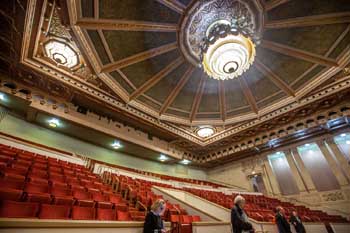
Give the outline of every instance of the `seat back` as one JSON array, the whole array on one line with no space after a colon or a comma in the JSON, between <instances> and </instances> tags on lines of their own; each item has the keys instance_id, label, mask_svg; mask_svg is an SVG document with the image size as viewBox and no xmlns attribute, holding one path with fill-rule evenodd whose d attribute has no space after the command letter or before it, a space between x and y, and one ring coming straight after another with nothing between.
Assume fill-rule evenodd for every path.
<instances>
[{"instance_id":1,"label":"seat back","mask_svg":"<svg viewBox=\"0 0 350 233\"><path fill-rule=\"evenodd\" d=\"M112 221L117 220L117 214L115 209L105 209L97 208L97 212L96 217L97 220Z\"/></svg>"},{"instance_id":2,"label":"seat back","mask_svg":"<svg viewBox=\"0 0 350 233\"><path fill-rule=\"evenodd\" d=\"M39 215L39 218L42 219L69 219L71 208L70 206L58 205L53 205L43 204L42 203L41 208Z\"/></svg>"},{"instance_id":3,"label":"seat back","mask_svg":"<svg viewBox=\"0 0 350 233\"><path fill-rule=\"evenodd\" d=\"M25 192L30 193L48 193L49 191L49 187L46 183L46 186L45 184L41 184L27 183L25 188Z\"/></svg>"},{"instance_id":4,"label":"seat back","mask_svg":"<svg viewBox=\"0 0 350 233\"><path fill-rule=\"evenodd\" d=\"M130 215L129 212L125 211L121 211L117 210L117 220L120 221L130 221L132 220Z\"/></svg>"},{"instance_id":5,"label":"seat back","mask_svg":"<svg viewBox=\"0 0 350 233\"><path fill-rule=\"evenodd\" d=\"M8 201L3 201L0 205L0 217L24 218L35 218L37 215L39 208L39 204L37 203L22 202Z\"/></svg>"},{"instance_id":6,"label":"seat back","mask_svg":"<svg viewBox=\"0 0 350 233\"><path fill-rule=\"evenodd\" d=\"M73 206L72 211L72 219L77 220L94 220L95 218L95 209L90 207L87 207Z\"/></svg>"}]
</instances>

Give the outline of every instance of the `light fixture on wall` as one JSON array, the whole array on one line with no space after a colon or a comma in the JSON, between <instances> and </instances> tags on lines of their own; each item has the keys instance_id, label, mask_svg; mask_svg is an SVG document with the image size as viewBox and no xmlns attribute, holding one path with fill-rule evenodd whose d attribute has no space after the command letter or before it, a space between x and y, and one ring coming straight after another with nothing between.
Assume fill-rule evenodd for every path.
<instances>
[{"instance_id":1,"label":"light fixture on wall","mask_svg":"<svg viewBox=\"0 0 350 233\"><path fill-rule=\"evenodd\" d=\"M116 140L110 145L115 149L119 149L123 147L121 143L117 140Z\"/></svg>"},{"instance_id":2,"label":"light fixture on wall","mask_svg":"<svg viewBox=\"0 0 350 233\"><path fill-rule=\"evenodd\" d=\"M162 154L161 154L159 158L160 161L163 162L167 161L168 159L168 157Z\"/></svg>"},{"instance_id":3,"label":"light fixture on wall","mask_svg":"<svg viewBox=\"0 0 350 233\"><path fill-rule=\"evenodd\" d=\"M46 43L44 45L45 52L47 57L51 58L54 61L59 65L65 66L68 68L73 68L73 67L78 65L79 64L79 60L78 55L71 46L66 43L60 41L55 39L51 39L53 40L50 40Z\"/></svg>"},{"instance_id":4,"label":"light fixture on wall","mask_svg":"<svg viewBox=\"0 0 350 233\"><path fill-rule=\"evenodd\" d=\"M215 132L215 128L214 128L211 126L201 126L197 129L196 133L199 137L204 138L206 138L212 136Z\"/></svg>"},{"instance_id":5,"label":"light fixture on wall","mask_svg":"<svg viewBox=\"0 0 350 233\"><path fill-rule=\"evenodd\" d=\"M187 165L191 163L192 162L186 159L184 159L179 163L185 164L183 165Z\"/></svg>"},{"instance_id":6,"label":"light fixture on wall","mask_svg":"<svg viewBox=\"0 0 350 233\"><path fill-rule=\"evenodd\" d=\"M50 118L52 119L48 120L48 124L50 127L55 128L59 126L60 126L60 121L56 118Z\"/></svg>"}]
</instances>

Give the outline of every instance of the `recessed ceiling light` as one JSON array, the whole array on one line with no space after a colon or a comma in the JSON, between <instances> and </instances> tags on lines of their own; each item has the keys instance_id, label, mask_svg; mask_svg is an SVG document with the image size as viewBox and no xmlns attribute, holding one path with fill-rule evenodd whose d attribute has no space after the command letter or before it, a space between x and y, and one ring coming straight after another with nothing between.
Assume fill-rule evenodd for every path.
<instances>
[{"instance_id":1,"label":"recessed ceiling light","mask_svg":"<svg viewBox=\"0 0 350 233\"><path fill-rule=\"evenodd\" d=\"M185 164L183 165L187 165L192 162L186 159L184 159L179 163Z\"/></svg>"},{"instance_id":2,"label":"recessed ceiling light","mask_svg":"<svg viewBox=\"0 0 350 233\"><path fill-rule=\"evenodd\" d=\"M306 143L308 144L305 144L306 147L310 146L310 144Z\"/></svg>"},{"instance_id":3,"label":"recessed ceiling light","mask_svg":"<svg viewBox=\"0 0 350 233\"><path fill-rule=\"evenodd\" d=\"M344 133L343 133L339 136L344 137L347 135Z\"/></svg>"},{"instance_id":4,"label":"recessed ceiling light","mask_svg":"<svg viewBox=\"0 0 350 233\"><path fill-rule=\"evenodd\" d=\"M279 155L283 154L280 152L275 153L278 155Z\"/></svg>"},{"instance_id":5,"label":"recessed ceiling light","mask_svg":"<svg viewBox=\"0 0 350 233\"><path fill-rule=\"evenodd\" d=\"M204 138L212 136L215 132L215 129L211 126L200 126L198 130L197 129L196 133L199 137Z\"/></svg>"},{"instance_id":6,"label":"recessed ceiling light","mask_svg":"<svg viewBox=\"0 0 350 233\"><path fill-rule=\"evenodd\" d=\"M123 147L121 143L119 141L115 140L111 146L115 149L119 149Z\"/></svg>"},{"instance_id":7,"label":"recessed ceiling light","mask_svg":"<svg viewBox=\"0 0 350 233\"><path fill-rule=\"evenodd\" d=\"M0 93L0 99L1 101L5 100L5 95L2 93Z\"/></svg>"},{"instance_id":8,"label":"recessed ceiling light","mask_svg":"<svg viewBox=\"0 0 350 233\"><path fill-rule=\"evenodd\" d=\"M58 119L54 118L53 118L49 120L48 123L50 127L55 128L59 126L60 125L60 121Z\"/></svg>"},{"instance_id":9,"label":"recessed ceiling light","mask_svg":"<svg viewBox=\"0 0 350 233\"><path fill-rule=\"evenodd\" d=\"M168 157L162 154L161 154L159 158L160 161L163 162L169 159L168 158Z\"/></svg>"}]
</instances>

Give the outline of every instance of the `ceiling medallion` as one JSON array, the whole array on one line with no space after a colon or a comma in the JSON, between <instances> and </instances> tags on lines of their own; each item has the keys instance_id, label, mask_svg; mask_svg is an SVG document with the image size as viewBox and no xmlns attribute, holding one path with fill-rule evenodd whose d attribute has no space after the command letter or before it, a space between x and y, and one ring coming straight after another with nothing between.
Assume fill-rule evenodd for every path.
<instances>
[{"instance_id":1,"label":"ceiling medallion","mask_svg":"<svg viewBox=\"0 0 350 233\"><path fill-rule=\"evenodd\" d=\"M197 1L188 11L188 15L183 20L181 24L180 39L180 47L186 58L195 65L202 67L205 73L210 77L219 80L223 80L232 79L238 77L248 70L254 60L256 53L255 46L259 44L261 36L263 20L263 8L259 1L239 0L205 0L203 1Z\"/></svg>"},{"instance_id":2,"label":"ceiling medallion","mask_svg":"<svg viewBox=\"0 0 350 233\"><path fill-rule=\"evenodd\" d=\"M197 129L196 133L199 137L204 138L206 138L212 136L215 132L215 128L214 128L211 126L201 126Z\"/></svg>"},{"instance_id":3,"label":"ceiling medallion","mask_svg":"<svg viewBox=\"0 0 350 233\"><path fill-rule=\"evenodd\" d=\"M72 68L78 65L79 63L79 58L77 53L67 44L58 40L54 39L52 39L45 43L44 46L45 52L47 57L48 57L57 63L57 65L61 65L66 67L68 68Z\"/></svg>"}]
</instances>

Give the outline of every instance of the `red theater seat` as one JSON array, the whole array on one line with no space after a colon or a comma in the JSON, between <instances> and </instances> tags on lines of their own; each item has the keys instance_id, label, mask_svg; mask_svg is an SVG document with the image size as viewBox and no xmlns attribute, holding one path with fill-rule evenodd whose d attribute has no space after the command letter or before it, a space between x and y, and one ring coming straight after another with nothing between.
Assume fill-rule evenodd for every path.
<instances>
[{"instance_id":1,"label":"red theater seat","mask_svg":"<svg viewBox=\"0 0 350 233\"><path fill-rule=\"evenodd\" d=\"M58 205L54 205L42 204L41 207L39 215L40 220L41 219L69 219L70 211L71 211L71 207L69 206Z\"/></svg>"},{"instance_id":2,"label":"red theater seat","mask_svg":"<svg viewBox=\"0 0 350 233\"><path fill-rule=\"evenodd\" d=\"M192 216L192 221L195 222L200 222L201 220L200 216Z\"/></svg>"},{"instance_id":3,"label":"red theater seat","mask_svg":"<svg viewBox=\"0 0 350 233\"><path fill-rule=\"evenodd\" d=\"M109 198L106 196L100 193L94 193L92 194L93 198L93 199L96 203L97 201L97 206L98 208L111 209L113 207L113 203L109 202Z\"/></svg>"},{"instance_id":4,"label":"red theater seat","mask_svg":"<svg viewBox=\"0 0 350 233\"><path fill-rule=\"evenodd\" d=\"M32 202L37 202L41 203L50 204L52 199L51 200L51 196L49 193L49 186L47 185L39 184L27 183L25 189L26 194L27 192L27 201Z\"/></svg>"},{"instance_id":5,"label":"red theater seat","mask_svg":"<svg viewBox=\"0 0 350 233\"><path fill-rule=\"evenodd\" d=\"M113 221L117 219L117 217L116 210L114 209L102 209L98 208L97 211L96 219L99 220L109 221Z\"/></svg>"},{"instance_id":6,"label":"red theater seat","mask_svg":"<svg viewBox=\"0 0 350 233\"><path fill-rule=\"evenodd\" d=\"M130 215L129 212L125 211L121 211L117 210L117 220L120 221L130 221L132 220Z\"/></svg>"},{"instance_id":7,"label":"red theater seat","mask_svg":"<svg viewBox=\"0 0 350 233\"><path fill-rule=\"evenodd\" d=\"M76 199L79 206L92 207L94 207L94 202L91 196L91 194L83 190L79 190L75 189L74 191L73 189L73 197Z\"/></svg>"},{"instance_id":8,"label":"red theater seat","mask_svg":"<svg viewBox=\"0 0 350 233\"><path fill-rule=\"evenodd\" d=\"M10 201L3 201L0 205L0 217L21 218L36 218L39 208L39 204L37 203L20 202Z\"/></svg>"},{"instance_id":9,"label":"red theater seat","mask_svg":"<svg viewBox=\"0 0 350 233\"><path fill-rule=\"evenodd\" d=\"M77 220L94 220L95 218L95 209L90 207L73 206L72 211L72 219Z\"/></svg>"},{"instance_id":10,"label":"red theater seat","mask_svg":"<svg viewBox=\"0 0 350 233\"><path fill-rule=\"evenodd\" d=\"M69 189L68 188L52 187L51 192L52 197L53 195L53 203L57 205L73 205L74 203L74 199L72 195L72 191Z\"/></svg>"}]
</instances>

